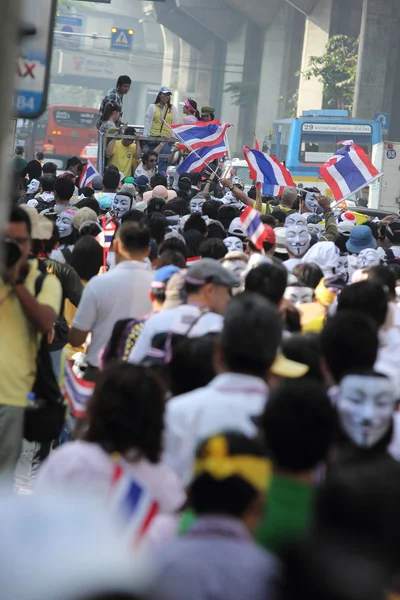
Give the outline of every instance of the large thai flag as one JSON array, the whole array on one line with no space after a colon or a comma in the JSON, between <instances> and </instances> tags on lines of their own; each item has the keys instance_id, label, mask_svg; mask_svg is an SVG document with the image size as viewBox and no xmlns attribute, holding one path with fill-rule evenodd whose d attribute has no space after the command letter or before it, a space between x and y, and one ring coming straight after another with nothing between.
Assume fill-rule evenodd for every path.
<instances>
[{"instance_id":1,"label":"large thai flag","mask_svg":"<svg viewBox=\"0 0 400 600\"><path fill-rule=\"evenodd\" d=\"M212 146L205 146L193 152L177 167L177 174L196 172L202 172L207 164L228 154L228 149L223 138L219 143Z\"/></svg>"},{"instance_id":2,"label":"large thai flag","mask_svg":"<svg viewBox=\"0 0 400 600\"><path fill-rule=\"evenodd\" d=\"M81 176L79 180L79 188L87 187L91 187L94 177L98 175L100 176L100 174L96 169L92 163L88 160L82 172Z\"/></svg>"},{"instance_id":3,"label":"large thai flag","mask_svg":"<svg viewBox=\"0 0 400 600\"><path fill-rule=\"evenodd\" d=\"M267 232L265 227L260 218L259 212L249 206L241 213L240 218L244 228L247 233L249 239L259 250L263 250L263 243L267 236Z\"/></svg>"},{"instance_id":4,"label":"large thai flag","mask_svg":"<svg viewBox=\"0 0 400 600\"><path fill-rule=\"evenodd\" d=\"M136 546L142 541L154 518L159 512L159 504L146 487L132 477L129 471L129 467L123 459L118 459L115 464L112 481L112 485L110 497L110 509L119 521L122 526L124 531L123 536L128 546L132 548Z\"/></svg>"},{"instance_id":5,"label":"large thai flag","mask_svg":"<svg viewBox=\"0 0 400 600\"><path fill-rule=\"evenodd\" d=\"M340 142L344 146L337 150L330 160L329 160L320 168L320 174L332 191L335 199L338 202L348 197L367 186L380 176L379 172L374 166L364 151L351 140Z\"/></svg>"},{"instance_id":6,"label":"large thai flag","mask_svg":"<svg viewBox=\"0 0 400 600\"><path fill-rule=\"evenodd\" d=\"M295 187L295 184L289 172L284 165L279 162L275 156L268 155L258 150L253 150L246 146L244 148L244 155L250 170L250 179L262 184L263 193L268 195L279 196L281 195L285 187L290 186Z\"/></svg>"},{"instance_id":7,"label":"large thai flag","mask_svg":"<svg viewBox=\"0 0 400 600\"><path fill-rule=\"evenodd\" d=\"M170 125L173 132L189 149L197 149L206 146L214 146L223 141L227 130L232 125L228 124L222 124L218 121L213 121L201 123L182 125L183 124Z\"/></svg>"}]
</instances>

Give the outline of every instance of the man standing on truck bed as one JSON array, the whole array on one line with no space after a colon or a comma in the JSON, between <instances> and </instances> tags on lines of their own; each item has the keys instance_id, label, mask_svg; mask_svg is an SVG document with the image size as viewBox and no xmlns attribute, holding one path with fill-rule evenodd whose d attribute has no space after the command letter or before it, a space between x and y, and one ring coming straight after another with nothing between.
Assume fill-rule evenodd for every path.
<instances>
[{"instance_id":1,"label":"man standing on truck bed","mask_svg":"<svg viewBox=\"0 0 400 600\"><path fill-rule=\"evenodd\" d=\"M120 114L115 126L120 127L122 123L121 118L122 118L123 104L123 97L130 91L131 85L131 78L126 75L121 75L118 79L117 83L115 88L110 89L104 97L100 106L98 119L97 123L97 127L99 130L104 120L104 115L106 106L110 103L114 103L118 106L120 110Z\"/></svg>"}]
</instances>

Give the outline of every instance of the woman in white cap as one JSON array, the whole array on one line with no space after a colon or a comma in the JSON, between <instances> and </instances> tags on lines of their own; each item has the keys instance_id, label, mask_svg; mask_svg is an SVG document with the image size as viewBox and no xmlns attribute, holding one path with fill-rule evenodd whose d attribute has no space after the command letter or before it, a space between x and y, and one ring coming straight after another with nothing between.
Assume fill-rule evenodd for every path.
<instances>
[{"instance_id":1,"label":"woman in white cap","mask_svg":"<svg viewBox=\"0 0 400 600\"><path fill-rule=\"evenodd\" d=\"M150 104L147 110L145 118L144 131L143 133L144 137L151 137L158 138L162 137L169 138L173 135L169 125L178 123L179 118L177 108L171 102L172 91L166 86L162 86L158 94L154 104ZM162 155L159 160L159 172L166 171L168 166L168 155L170 152L170 145L165 141ZM148 142L148 151L153 149L158 145L158 141Z\"/></svg>"}]
</instances>

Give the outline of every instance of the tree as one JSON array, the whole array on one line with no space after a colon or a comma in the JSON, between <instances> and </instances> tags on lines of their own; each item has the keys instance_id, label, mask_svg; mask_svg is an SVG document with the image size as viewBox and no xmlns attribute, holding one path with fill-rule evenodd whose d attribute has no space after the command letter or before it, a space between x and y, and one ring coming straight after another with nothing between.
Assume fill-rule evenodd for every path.
<instances>
[{"instance_id":1,"label":"tree","mask_svg":"<svg viewBox=\"0 0 400 600\"><path fill-rule=\"evenodd\" d=\"M358 57L358 40L345 35L336 35L330 39L325 48L325 53L321 56L310 56L308 69L300 74L308 80L314 77L324 86L323 94L326 99L329 106L338 109L351 109L353 103Z\"/></svg>"}]
</instances>

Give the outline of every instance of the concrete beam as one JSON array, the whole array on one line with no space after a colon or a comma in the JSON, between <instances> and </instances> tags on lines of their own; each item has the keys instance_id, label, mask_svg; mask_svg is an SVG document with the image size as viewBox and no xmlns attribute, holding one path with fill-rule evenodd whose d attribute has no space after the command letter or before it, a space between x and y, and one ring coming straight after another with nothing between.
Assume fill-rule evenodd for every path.
<instances>
[{"instance_id":1,"label":"concrete beam","mask_svg":"<svg viewBox=\"0 0 400 600\"><path fill-rule=\"evenodd\" d=\"M288 4L300 11L303 15L308 16L314 9L318 2L318 0L285 0Z\"/></svg>"},{"instance_id":2,"label":"concrete beam","mask_svg":"<svg viewBox=\"0 0 400 600\"><path fill-rule=\"evenodd\" d=\"M228 0L229 3L249 19L266 30L274 20L282 5L282 0L248 0L244 4L243 0Z\"/></svg>"},{"instance_id":3,"label":"concrete beam","mask_svg":"<svg viewBox=\"0 0 400 600\"><path fill-rule=\"evenodd\" d=\"M191 17L186 13L177 7L175 0L167 0L164 2L154 2L154 9L158 22L166 27L170 31L178 36L197 49L201 51L211 42L214 41L214 34L207 28Z\"/></svg>"},{"instance_id":4,"label":"concrete beam","mask_svg":"<svg viewBox=\"0 0 400 600\"><path fill-rule=\"evenodd\" d=\"M179 0L179 8L183 10L189 17L208 29L215 35L228 43L237 33L238 28L242 25L243 21L242 13L233 8L224 0L202 0L200 7L198 0Z\"/></svg>"}]
</instances>

